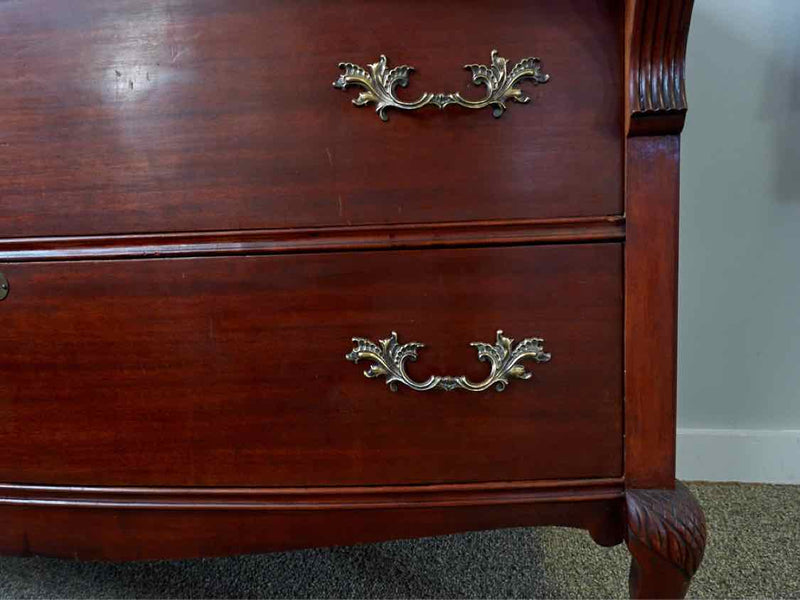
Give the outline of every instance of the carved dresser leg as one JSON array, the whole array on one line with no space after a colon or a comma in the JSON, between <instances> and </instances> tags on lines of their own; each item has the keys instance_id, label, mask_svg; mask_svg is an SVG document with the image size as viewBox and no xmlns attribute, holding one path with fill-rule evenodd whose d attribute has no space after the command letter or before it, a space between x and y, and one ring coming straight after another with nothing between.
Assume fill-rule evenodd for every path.
<instances>
[{"instance_id":1,"label":"carved dresser leg","mask_svg":"<svg viewBox=\"0 0 800 600\"><path fill-rule=\"evenodd\" d=\"M706 527L704 515L699 505L687 487L677 481L675 490L627 490L626 495L627 517L626 539L632 558L630 573L630 593L632 598L683 598L688 589L690 581L702 561L706 540Z\"/></svg>"}]
</instances>

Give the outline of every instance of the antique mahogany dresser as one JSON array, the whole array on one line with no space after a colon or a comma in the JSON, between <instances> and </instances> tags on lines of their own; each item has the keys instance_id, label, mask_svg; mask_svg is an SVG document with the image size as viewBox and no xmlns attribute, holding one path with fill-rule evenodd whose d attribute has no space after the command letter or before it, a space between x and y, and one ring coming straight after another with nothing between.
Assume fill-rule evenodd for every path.
<instances>
[{"instance_id":1,"label":"antique mahogany dresser","mask_svg":"<svg viewBox=\"0 0 800 600\"><path fill-rule=\"evenodd\" d=\"M3 350L0 411L0 552L111 560L209 556L356 543L504 527L558 525L585 528L600 545L627 543L632 554L631 593L639 597L682 596L702 558L706 524L696 501L675 478L676 300L679 137L686 110L683 67L692 0L433 0L27 0L0 3L0 340Z\"/></svg>"}]
</instances>

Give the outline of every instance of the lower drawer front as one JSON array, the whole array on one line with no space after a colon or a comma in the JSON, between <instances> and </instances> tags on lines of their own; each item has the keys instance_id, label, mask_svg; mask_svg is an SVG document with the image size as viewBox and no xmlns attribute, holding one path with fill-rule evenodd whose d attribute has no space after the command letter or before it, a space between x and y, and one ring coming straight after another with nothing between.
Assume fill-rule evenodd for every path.
<instances>
[{"instance_id":1,"label":"lower drawer front","mask_svg":"<svg viewBox=\"0 0 800 600\"><path fill-rule=\"evenodd\" d=\"M3 393L0 399L0 482L102 485L287 486L519 480L619 476L622 468L622 247L617 244L161 260L2 264L12 292L0 303ZM540 336L552 358L548 363L522 362L534 374L529 380L510 378L505 391L417 391L403 385L391 392L384 377L365 378L369 359L355 365L345 359L356 336L376 341L396 331L401 342L422 341L417 362L406 362L409 377L420 383L432 375L464 375L476 382L486 378L491 365L480 361L470 341L494 342L497 329L516 339Z\"/></svg>"}]
</instances>

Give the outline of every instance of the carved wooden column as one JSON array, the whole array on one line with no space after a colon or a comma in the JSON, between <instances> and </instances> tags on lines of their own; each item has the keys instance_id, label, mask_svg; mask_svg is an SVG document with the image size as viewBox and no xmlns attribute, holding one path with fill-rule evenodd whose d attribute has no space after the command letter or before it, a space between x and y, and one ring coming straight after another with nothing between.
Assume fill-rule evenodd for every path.
<instances>
[{"instance_id":1,"label":"carved wooden column","mask_svg":"<svg viewBox=\"0 0 800 600\"><path fill-rule=\"evenodd\" d=\"M675 480L678 225L680 136L687 108L684 80L686 47L693 0L628 0L626 18L627 133L626 156L626 216L625 389L627 542L632 556L629 591L634 598L681 598L686 594L690 581L702 559L706 536L705 520L700 507L687 488Z\"/></svg>"}]
</instances>

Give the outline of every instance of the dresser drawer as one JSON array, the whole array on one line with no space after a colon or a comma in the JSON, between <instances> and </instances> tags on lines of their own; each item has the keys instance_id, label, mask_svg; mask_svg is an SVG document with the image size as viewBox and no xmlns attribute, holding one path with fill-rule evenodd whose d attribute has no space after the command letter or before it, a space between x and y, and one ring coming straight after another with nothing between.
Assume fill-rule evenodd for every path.
<instances>
[{"instance_id":1,"label":"dresser drawer","mask_svg":"<svg viewBox=\"0 0 800 600\"><path fill-rule=\"evenodd\" d=\"M11 291L0 304L3 394L0 400L0 481L69 484L279 486L516 480L618 476L622 467L622 249L618 244L346 253L292 256L12 264L0 265ZM542 337L550 362L521 361L533 374L529 380L509 376L504 391L414 390L401 382L393 393L382 376L367 379L362 372L376 362L365 358L357 366L346 359L356 336L376 341L396 331L401 343L417 341L426 345L407 366L408 379L422 383L431 375L467 376L473 383L485 379L490 369L469 342L495 343L498 328L515 339Z\"/></svg>"},{"instance_id":2,"label":"dresser drawer","mask_svg":"<svg viewBox=\"0 0 800 600\"><path fill-rule=\"evenodd\" d=\"M511 0L501 3L455 0L425 2L342 0L179 0L172 2L87 0L0 2L0 111L3 115L3 150L0 154L0 237L306 227L615 215L622 213L622 3L618 0ZM355 107L352 102L362 88L334 89L341 60L365 67L386 54L390 68L404 63L417 69L396 96L410 102L425 92L458 92L476 101L486 95L486 87L474 85L464 64L489 64L493 48L512 65L527 57L538 56L551 79L545 86L522 80L517 87L533 99L528 105L511 102L502 118L492 119L492 108L471 110L457 106L389 112L389 122L381 122L372 107Z\"/></svg>"}]
</instances>

